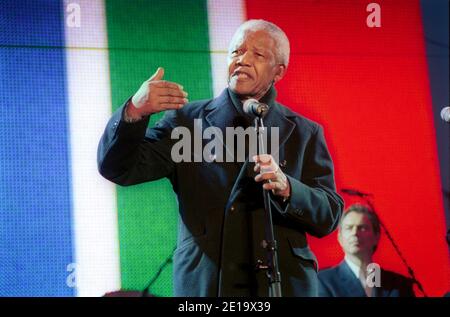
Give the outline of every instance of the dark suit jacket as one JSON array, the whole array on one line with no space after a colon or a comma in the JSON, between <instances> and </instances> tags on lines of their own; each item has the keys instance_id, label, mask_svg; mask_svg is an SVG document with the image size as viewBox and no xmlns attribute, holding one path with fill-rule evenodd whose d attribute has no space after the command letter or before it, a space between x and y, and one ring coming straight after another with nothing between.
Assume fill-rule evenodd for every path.
<instances>
[{"instance_id":1,"label":"dark suit jacket","mask_svg":"<svg viewBox=\"0 0 450 317\"><path fill-rule=\"evenodd\" d=\"M216 162L174 163L171 158L171 147L176 140L171 140L171 131L178 126L185 126L192 132L194 128L194 119L201 119L203 129L212 126L220 128L225 136L225 127L233 127L238 113L232 104L227 88L217 99L193 102L176 111L168 111L155 127L147 130L148 118L136 123L128 123L122 120L123 107L114 113L106 128L98 149L98 169L104 177L120 185L126 186L159 179L165 177L170 179L179 202L179 216L177 248L174 255L174 296L268 296L267 279L264 272L255 272L254 267L258 259L265 260L265 252L260 245L264 237L264 209L261 185L254 182L254 163L220 163ZM272 199L274 230L279 248L278 255L282 281L283 296L317 296L317 261L307 244L306 233L321 237L331 233L337 226L344 202L335 191L332 161L326 146L322 129L319 125L291 111L282 105L275 103L271 107L265 119L265 126L280 128L280 142L279 157L281 162L285 162L283 169L290 182L292 193L288 204L284 207Z\"/></svg>"},{"instance_id":2,"label":"dark suit jacket","mask_svg":"<svg viewBox=\"0 0 450 317\"><path fill-rule=\"evenodd\" d=\"M319 296L324 297L366 297L366 294L359 280L354 274L346 262L342 261L339 265L319 272ZM381 278L380 287L375 287L373 291L372 297L414 297L413 284L412 280L396 273L382 269L380 275Z\"/></svg>"}]
</instances>

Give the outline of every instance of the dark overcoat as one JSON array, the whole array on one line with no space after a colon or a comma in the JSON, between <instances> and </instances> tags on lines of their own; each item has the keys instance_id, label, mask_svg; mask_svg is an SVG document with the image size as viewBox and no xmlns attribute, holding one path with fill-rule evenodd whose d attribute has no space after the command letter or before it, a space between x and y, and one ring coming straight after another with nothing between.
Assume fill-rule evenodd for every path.
<instances>
[{"instance_id":1,"label":"dark overcoat","mask_svg":"<svg viewBox=\"0 0 450 317\"><path fill-rule=\"evenodd\" d=\"M244 162L205 162L174 162L171 155L172 146L177 142L171 135L175 127L185 127L193 133L195 123L204 131L207 127L217 127L226 136L226 127L236 126L236 119L239 115L231 100L229 92L226 88L219 97L211 100L191 102L178 111L166 111L165 116L152 128L147 127L150 118L133 123L129 123L123 120L124 105L114 113L105 130L98 147L98 167L102 176L119 185L126 186L168 177L177 196L179 208L178 235L173 268L175 296L268 296L268 284L265 272L255 270L257 260L266 261L266 254L260 243L265 239L264 207L261 184L254 181L254 163L248 160ZM273 102L265 119L265 126L279 128L279 162L290 183L292 195L287 203L275 197L271 198L275 237L278 243L278 257L281 275L283 296L318 296L317 261L307 242L306 233L319 237L329 234L337 227L344 203L335 190L333 164L327 148L321 126L293 112L281 104ZM231 150L222 143L224 152Z\"/></svg>"}]
</instances>

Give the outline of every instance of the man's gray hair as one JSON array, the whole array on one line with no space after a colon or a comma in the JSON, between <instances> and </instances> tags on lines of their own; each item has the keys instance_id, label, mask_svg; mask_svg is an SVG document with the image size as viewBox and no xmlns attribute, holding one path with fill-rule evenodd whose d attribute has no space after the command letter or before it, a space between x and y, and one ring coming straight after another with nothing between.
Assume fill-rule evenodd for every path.
<instances>
[{"instance_id":1,"label":"man's gray hair","mask_svg":"<svg viewBox=\"0 0 450 317\"><path fill-rule=\"evenodd\" d=\"M269 33L275 41L276 51L275 53L277 62L283 64L287 67L289 62L290 50L290 46L289 41L286 35L283 30L276 25L270 22L260 19L257 20L253 19L245 22L239 26L230 42L229 53L231 52L231 47L234 42L236 37L240 32L251 31L256 31L263 30Z\"/></svg>"}]
</instances>

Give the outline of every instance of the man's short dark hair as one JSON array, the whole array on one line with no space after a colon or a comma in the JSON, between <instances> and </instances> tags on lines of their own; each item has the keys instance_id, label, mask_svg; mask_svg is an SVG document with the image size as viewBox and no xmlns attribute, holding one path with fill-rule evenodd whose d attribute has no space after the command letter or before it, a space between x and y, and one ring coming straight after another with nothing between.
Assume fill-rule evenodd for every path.
<instances>
[{"instance_id":1,"label":"man's short dark hair","mask_svg":"<svg viewBox=\"0 0 450 317\"><path fill-rule=\"evenodd\" d=\"M341 225L346 216L351 212L355 212L357 213L366 215L369 219L372 225L373 231L377 234L381 233L380 232L380 222L378 217L369 206L364 205L357 203L349 206L344 212L342 216L340 221Z\"/></svg>"}]
</instances>

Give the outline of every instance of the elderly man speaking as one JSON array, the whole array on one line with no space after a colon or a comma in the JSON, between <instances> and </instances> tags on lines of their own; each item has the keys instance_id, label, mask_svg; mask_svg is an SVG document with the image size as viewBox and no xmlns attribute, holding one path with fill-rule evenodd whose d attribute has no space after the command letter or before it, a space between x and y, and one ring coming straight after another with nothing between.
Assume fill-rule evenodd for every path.
<instances>
[{"instance_id":1,"label":"elderly man speaking","mask_svg":"<svg viewBox=\"0 0 450 317\"><path fill-rule=\"evenodd\" d=\"M344 203L335 190L333 164L327 148L321 126L276 102L275 84L285 76L289 60L289 42L284 32L274 24L263 20L249 20L240 26L232 38L228 54L228 87L214 100L188 102L186 93L181 85L163 80L164 70L160 67L111 118L100 141L98 149L98 167L102 176L115 183L126 186L168 177L178 200L179 210L177 247L175 251L173 272L175 296L269 296L269 288L266 272L256 269L258 260L266 260L266 251L261 245L265 235L263 188L269 190L275 239L278 243L278 258L283 296L318 296L317 261L307 242L306 234L322 237L329 234L337 227ZM268 128L277 128L279 133L277 153L278 161L274 159L274 153L252 157L246 156L245 162L195 159L180 161L174 159L172 148L177 140L173 139L173 132L181 128L192 132L200 126L202 131L212 127L225 135L227 127L252 127L252 119L243 109L243 103L250 97L269 106L264 122ZM166 110L164 117L152 128L147 128L151 114ZM229 144L220 138L222 150L230 152Z\"/></svg>"}]
</instances>

